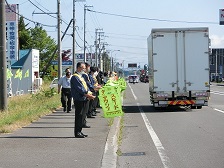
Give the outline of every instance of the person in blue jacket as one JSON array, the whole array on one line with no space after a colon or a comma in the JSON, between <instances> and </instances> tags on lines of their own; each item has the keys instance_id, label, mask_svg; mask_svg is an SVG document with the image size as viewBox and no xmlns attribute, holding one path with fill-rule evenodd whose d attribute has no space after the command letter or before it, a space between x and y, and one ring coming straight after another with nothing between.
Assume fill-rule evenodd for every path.
<instances>
[{"instance_id":1,"label":"person in blue jacket","mask_svg":"<svg viewBox=\"0 0 224 168\"><path fill-rule=\"evenodd\" d=\"M86 65L85 73L82 74L82 76L84 79L87 85L89 90L91 91L94 96L95 96L94 93L94 87L91 82L89 77L88 74L90 70L90 66L86 61L85 65ZM87 124L86 117L91 118L95 118L91 116L92 117L87 116L88 110L89 112L89 106L90 108L89 104L90 104L92 100L88 100L87 102L87 106L88 106L86 109L86 110L83 115L83 128L90 128L89 124L88 126Z\"/></svg>"},{"instance_id":2,"label":"person in blue jacket","mask_svg":"<svg viewBox=\"0 0 224 168\"><path fill-rule=\"evenodd\" d=\"M83 77L82 78L82 74L86 73L84 71L86 68L85 63L78 62L76 67L76 71L73 75L71 79L71 91L74 102L75 110L75 124L74 133L76 138L83 138L89 136L82 133L83 121L83 115L86 111L87 107L87 101L90 100L94 99L95 97L89 89Z\"/></svg>"},{"instance_id":3,"label":"person in blue jacket","mask_svg":"<svg viewBox=\"0 0 224 168\"><path fill-rule=\"evenodd\" d=\"M94 96L96 96L97 93L101 87L101 85L97 85L99 84L95 81L97 80L94 80L94 73L96 73L97 69L97 67L90 67L89 77L91 85L92 85L92 90L90 91L92 91ZM89 109L87 114L87 118L94 118L92 117L96 116L96 112L94 111L95 105L95 98L93 101L92 99L89 103Z\"/></svg>"}]
</instances>

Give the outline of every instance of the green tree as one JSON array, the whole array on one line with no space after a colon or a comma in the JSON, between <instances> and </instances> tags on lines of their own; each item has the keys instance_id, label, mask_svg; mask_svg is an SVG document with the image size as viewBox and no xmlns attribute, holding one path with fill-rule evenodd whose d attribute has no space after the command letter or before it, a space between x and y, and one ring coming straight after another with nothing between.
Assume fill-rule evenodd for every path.
<instances>
[{"instance_id":1,"label":"green tree","mask_svg":"<svg viewBox=\"0 0 224 168\"><path fill-rule=\"evenodd\" d=\"M18 25L19 29L18 33L19 35L19 48L22 49L27 49L28 40L29 42L31 38L29 30L30 28L27 29L26 26L27 28L28 24L25 24L23 17L20 17L19 22L19 27Z\"/></svg>"},{"instance_id":2,"label":"green tree","mask_svg":"<svg viewBox=\"0 0 224 168\"><path fill-rule=\"evenodd\" d=\"M53 53L57 46L55 41L49 36L47 34L46 30L45 30L40 26L36 25L35 27L30 30L31 38L31 39L28 43L29 48L34 48L39 50L40 54L40 70L43 70L45 67L50 58L52 53ZM55 57L56 59L56 54ZM48 69L47 71L49 71Z\"/></svg>"},{"instance_id":3,"label":"green tree","mask_svg":"<svg viewBox=\"0 0 224 168\"><path fill-rule=\"evenodd\" d=\"M50 61L51 57L55 50L57 46L55 40L49 36L48 35L46 31L47 30L44 30L42 26L38 25L37 25L33 28L26 28L28 24L26 26L23 19L23 17L21 17L19 21L19 39L20 49L28 49L32 48L34 49L38 49L40 53L40 65L39 67L41 72L46 71L43 73L51 71L50 70L50 66L48 66L48 62ZM57 57L56 53L53 58L54 59L58 58Z\"/></svg>"}]
</instances>

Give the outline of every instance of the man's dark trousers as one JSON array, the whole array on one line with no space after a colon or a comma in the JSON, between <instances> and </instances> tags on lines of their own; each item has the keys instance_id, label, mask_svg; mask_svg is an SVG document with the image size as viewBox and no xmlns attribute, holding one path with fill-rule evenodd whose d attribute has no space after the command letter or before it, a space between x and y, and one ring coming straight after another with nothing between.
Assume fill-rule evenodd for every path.
<instances>
[{"instance_id":1,"label":"man's dark trousers","mask_svg":"<svg viewBox=\"0 0 224 168\"><path fill-rule=\"evenodd\" d=\"M87 123L86 119L89 108L89 101L90 103L89 99L87 102L86 100L86 104L84 108L82 119L83 123L82 121L83 125L84 127L85 125L86 127Z\"/></svg>"},{"instance_id":2,"label":"man's dark trousers","mask_svg":"<svg viewBox=\"0 0 224 168\"><path fill-rule=\"evenodd\" d=\"M77 133L82 132L83 122L83 115L86 111L87 101L80 101L74 100L75 112L75 125L74 134L77 135Z\"/></svg>"},{"instance_id":3,"label":"man's dark trousers","mask_svg":"<svg viewBox=\"0 0 224 168\"><path fill-rule=\"evenodd\" d=\"M71 109L71 100L72 98L71 93L71 89L69 88L62 88L62 92L61 97L62 106L64 107L64 111L67 111L65 110L70 111ZM67 105L66 103L67 101Z\"/></svg>"}]
</instances>

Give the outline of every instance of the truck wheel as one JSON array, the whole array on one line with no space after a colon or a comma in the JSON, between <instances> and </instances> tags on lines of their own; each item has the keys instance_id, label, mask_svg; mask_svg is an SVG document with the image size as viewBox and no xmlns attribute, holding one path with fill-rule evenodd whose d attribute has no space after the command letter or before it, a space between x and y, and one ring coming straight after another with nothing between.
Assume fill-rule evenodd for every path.
<instances>
[{"instance_id":1,"label":"truck wheel","mask_svg":"<svg viewBox=\"0 0 224 168\"><path fill-rule=\"evenodd\" d=\"M202 106L197 106L197 109L202 109Z\"/></svg>"},{"instance_id":2,"label":"truck wheel","mask_svg":"<svg viewBox=\"0 0 224 168\"><path fill-rule=\"evenodd\" d=\"M161 107L154 107L156 111L162 110L161 109Z\"/></svg>"},{"instance_id":3,"label":"truck wheel","mask_svg":"<svg viewBox=\"0 0 224 168\"><path fill-rule=\"evenodd\" d=\"M196 106L191 106L191 109L196 109Z\"/></svg>"}]
</instances>

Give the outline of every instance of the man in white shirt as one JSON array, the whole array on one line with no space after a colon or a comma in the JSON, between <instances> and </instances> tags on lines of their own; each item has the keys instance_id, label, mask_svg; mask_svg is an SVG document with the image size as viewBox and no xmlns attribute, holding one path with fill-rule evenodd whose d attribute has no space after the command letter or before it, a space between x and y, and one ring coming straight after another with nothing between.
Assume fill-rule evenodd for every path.
<instances>
[{"instance_id":1,"label":"man in white shirt","mask_svg":"<svg viewBox=\"0 0 224 168\"><path fill-rule=\"evenodd\" d=\"M72 100L71 91L71 87L70 83L71 79L71 74L70 72L66 72L66 75L60 78L58 82L58 95L61 91L61 102L63 107L63 111L69 113L71 110L71 98Z\"/></svg>"}]
</instances>

